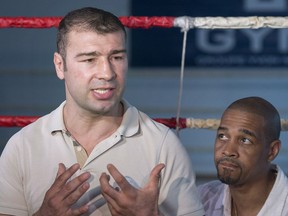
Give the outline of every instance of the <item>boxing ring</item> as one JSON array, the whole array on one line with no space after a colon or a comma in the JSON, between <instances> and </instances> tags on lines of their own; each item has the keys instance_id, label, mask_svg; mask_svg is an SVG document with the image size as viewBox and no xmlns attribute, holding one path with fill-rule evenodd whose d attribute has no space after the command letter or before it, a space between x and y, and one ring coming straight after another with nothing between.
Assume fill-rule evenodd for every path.
<instances>
[{"instance_id":1,"label":"boxing ring","mask_svg":"<svg viewBox=\"0 0 288 216\"><path fill-rule=\"evenodd\" d=\"M239 29L248 28L252 29L267 28L288 28L288 17L259 17L255 16L251 17L190 17L186 16L180 17L161 17L130 16L126 17L118 17L126 28L141 28L146 29L153 28L179 28L183 34L183 42L181 62L180 77L176 117L166 118L153 118L158 122L162 123L171 128L176 129L176 131L187 128L196 129L207 129L216 130L219 124L219 119L181 118L181 107L183 88L183 84L185 67L186 43L188 31L193 28L212 29ZM63 17L0 17L0 28L25 28L29 29L36 28L42 29L47 28L56 28ZM0 127L23 127L31 123L41 116L6 116L0 115ZM288 131L288 120L284 119L281 119L281 125L282 131Z\"/></svg>"}]
</instances>

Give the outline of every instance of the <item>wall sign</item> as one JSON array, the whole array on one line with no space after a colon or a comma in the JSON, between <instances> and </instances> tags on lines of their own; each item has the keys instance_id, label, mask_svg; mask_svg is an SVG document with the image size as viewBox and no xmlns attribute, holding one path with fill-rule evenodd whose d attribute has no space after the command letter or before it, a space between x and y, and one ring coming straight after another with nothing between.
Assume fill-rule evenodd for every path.
<instances>
[{"instance_id":1,"label":"wall sign","mask_svg":"<svg viewBox=\"0 0 288 216\"><path fill-rule=\"evenodd\" d=\"M188 33L186 52L186 66L201 67L255 67L288 67L288 29L280 29L262 28L260 29L192 29ZM198 0L192 1L187 0L176 3L171 0L159 3L155 2L145 1L145 4L138 2L134 5L132 1L132 15L137 16L189 16L193 17L218 16L228 17L247 16L287 16L288 8L287 0L254 0L232 1L219 0L216 2L212 0L202 1ZM168 29L155 28L151 29L133 29L131 33L132 46L131 65L137 67L168 67L179 66L181 63L183 33L178 28Z\"/></svg>"}]
</instances>

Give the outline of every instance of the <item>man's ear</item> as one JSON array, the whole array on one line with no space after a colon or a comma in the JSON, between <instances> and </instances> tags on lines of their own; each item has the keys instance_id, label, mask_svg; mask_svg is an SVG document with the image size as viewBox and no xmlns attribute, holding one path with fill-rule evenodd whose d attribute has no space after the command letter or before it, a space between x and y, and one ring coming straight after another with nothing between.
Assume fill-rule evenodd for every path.
<instances>
[{"instance_id":1,"label":"man's ear","mask_svg":"<svg viewBox=\"0 0 288 216\"><path fill-rule=\"evenodd\" d=\"M54 59L53 59L56 72L57 75L59 79L63 80L64 78L64 73L65 63L62 57L59 53L55 52L54 55Z\"/></svg>"},{"instance_id":2,"label":"man's ear","mask_svg":"<svg viewBox=\"0 0 288 216\"><path fill-rule=\"evenodd\" d=\"M275 141L271 142L269 148L268 161L270 161L270 162L274 160L278 154L280 150L281 146L281 141L279 140L273 140Z\"/></svg>"}]
</instances>

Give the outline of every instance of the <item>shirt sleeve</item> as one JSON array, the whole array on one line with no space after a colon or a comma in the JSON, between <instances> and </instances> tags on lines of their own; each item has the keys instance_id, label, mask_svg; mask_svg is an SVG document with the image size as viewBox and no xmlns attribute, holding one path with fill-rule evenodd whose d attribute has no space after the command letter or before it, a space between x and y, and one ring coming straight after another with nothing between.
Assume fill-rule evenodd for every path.
<instances>
[{"instance_id":1,"label":"shirt sleeve","mask_svg":"<svg viewBox=\"0 0 288 216\"><path fill-rule=\"evenodd\" d=\"M21 216L28 215L28 213L24 195L24 191L20 168L21 164L20 160L21 160L19 152L20 150L16 144L20 141L18 136L13 136L8 142L5 147L0 158L0 213L5 214Z\"/></svg>"},{"instance_id":2,"label":"shirt sleeve","mask_svg":"<svg viewBox=\"0 0 288 216\"><path fill-rule=\"evenodd\" d=\"M204 216L204 211L198 193L196 185L196 180L189 155L179 139L172 130L168 130L166 137L164 139L160 157L160 161L166 164L163 174L162 179L159 198L160 210L164 215L175 215Z\"/></svg>"}]
</instances>

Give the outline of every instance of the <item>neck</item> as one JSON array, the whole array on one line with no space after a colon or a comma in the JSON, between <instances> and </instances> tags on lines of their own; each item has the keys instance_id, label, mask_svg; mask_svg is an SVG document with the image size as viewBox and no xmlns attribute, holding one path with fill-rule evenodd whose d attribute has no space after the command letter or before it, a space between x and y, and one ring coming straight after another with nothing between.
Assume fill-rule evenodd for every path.
<instances>
[{"instance_id":1,"label":"neck","mask_svg":"<svg viewBox=\"0 0 288 216\"><path fill-rule=\"evenodd\" d=\"M271 191L275 182L276 177L275 172L271 170L268 175L265 179L267 180L260 182L258 180L257 184L240 186L242 187L229 186L231 195L231 215L234 216L253 216L257 215L260 210L261 210Z\"/></svg>"},{"instance_id":2,"label":"neck","mask_svg":"<svg viewBox=\"0 0 288 216\"><path fill-rule=\"evenodd\" d=\"M66 128L69 132L74 138L86 151L89 155L96 145L113 134L117 130L120 125L122 121L124 110L122 103L121 104L117 115L113 116L102 116L92 117L81 115L82 114L77 115L77 113L72 115L64 107L64 123ZM94 132L97 131L97 133Z\"/></svg>"},{"instance_id":3,"label":"neck","mask_svg":"<svg viewBox=\"0 0 288 216\"><path fill-rule=\"evenodd\" d=\"M115 106L113 113L107 114L96 114L83 109L80 109L75 106L66 104L64 107L63 113L63 117L65 126L71 133L75 132L86 131L86 132L93 128L93 131L95 127L98 129L106 129L113 128L116 124L117 128L121 123L124 112L124 105L120 102L116 109L116 107Z\"/></svg>"}]
</instances>

